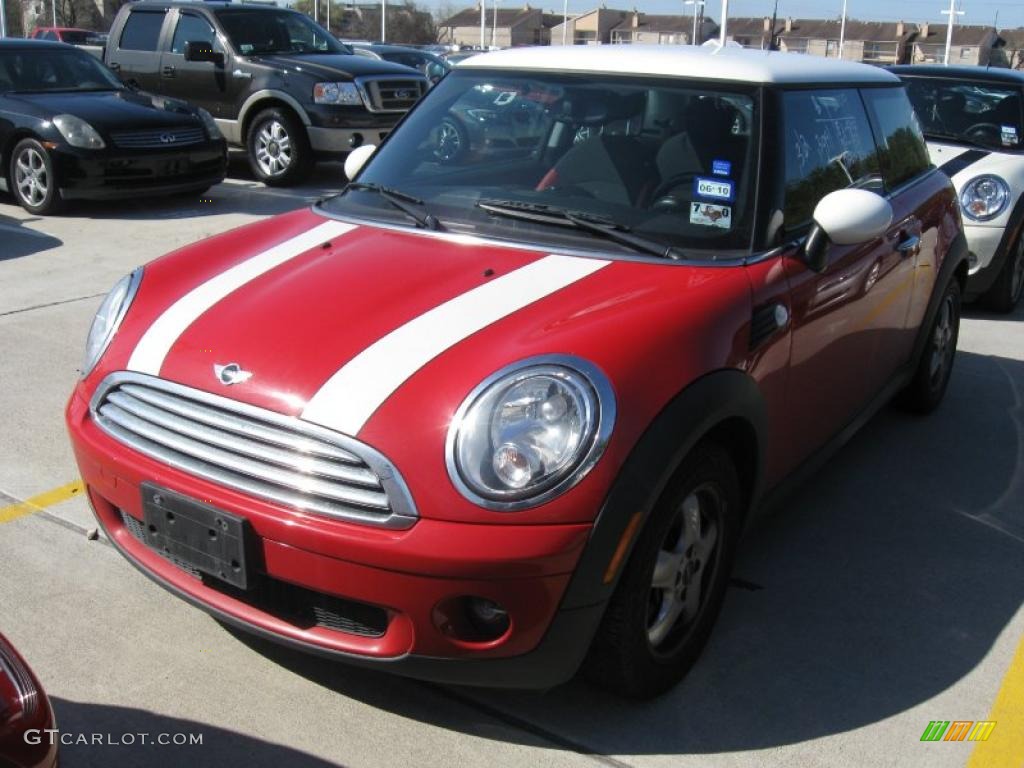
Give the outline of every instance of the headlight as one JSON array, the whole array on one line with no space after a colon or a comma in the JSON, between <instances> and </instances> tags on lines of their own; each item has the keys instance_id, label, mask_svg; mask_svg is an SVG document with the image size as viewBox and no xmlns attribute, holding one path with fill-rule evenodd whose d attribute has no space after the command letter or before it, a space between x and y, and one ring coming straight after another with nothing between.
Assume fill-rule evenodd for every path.
<instances>
[{"instance_id":1,"label":"headlight","mask_svg":"<svg viewBox=\"0 0 1024 768\"><path fill-rule=\"evenodd\" d=\"M327 82L314 84L313 97L315 104L333 104L362 106L363 102L358 89L354 83L346 83Z\"/></svg>"},{"instance_id":2,"label":"headlight","mask_svg":"<svg viewBox=\"0 0 1024 768\"><path fill-rule=\"evenodd\" d=\"M547 356L526 360L498 372L479 385L460 406L447 434L446 457L449 475L461 493L476 504L495 510L514 510L534 506L550 500L578 483L599 459L614 425L615 403L611 385L600 370L582 359L560 356Z\"/></svg>"},{"instance_id":3,"label":"headlight","mask_svg":"<svg viewBox=\"0 0 1024 768\"><path fill-rule=\"evenodd\" d=\"M128 310L137 291L143 275L143 269L140 268L119 280L104 299L95 315L87 338L85 359L82 373L83 377L90 373L104 353Z\"/></svg>"},{"instance_id":4,"label":"headlight","mask_svg":"<svg viewBox=\"0 0 1024 768\"><path fill-rule=\"evenodd\" d=\"M993 219L1005 210L1010 198L1010 193L1008 185L1002 178L992 175L984 175L973 179L964 186L960 196L960 201L963 212L967 217L975 221L987 221Z\"/></svg>"},{"instance_id":5,"label":"headlight","mask_svg":"<svg viewBox=\"0 0 1024 768\"><path fill-rule=\"evenodd\" d=\"M202 108L197 108L197 112L210 139L214 140L222 138L222 134L213 117L208 111Z\"/></svg>"},{"instance_id":6,"label":"headlight","mask_svg":"<svg viewBox=\"0 0 1024 768\"><path fill-rule=\"evenodd\" d=\"M105 143L96 130L87 122L73 115L67 114L61 114L53 118L52 122L67 142L74 147L90 149L101 149L105 147Z\"/></svg>"}]
</instances>

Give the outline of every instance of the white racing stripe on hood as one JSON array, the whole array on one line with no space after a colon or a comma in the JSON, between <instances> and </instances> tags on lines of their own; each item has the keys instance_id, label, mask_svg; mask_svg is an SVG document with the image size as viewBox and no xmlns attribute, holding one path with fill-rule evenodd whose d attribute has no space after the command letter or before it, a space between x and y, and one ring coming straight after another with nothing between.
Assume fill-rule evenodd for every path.
<instances>
[{"instance_id":1,"label":"white racing stripe on hood","mask_svg":"<svg viewBox=\"0 0 1024 768\"><path fill-rule=\"evenodd\" d=\"M550 255L475 288L450 300L419 316L388 334L360 353L333 375L309 401L301 415L302 419L352 436L356 435L375 411L413 374L441 353L485 327L607 266L611 261L576 257Z\"/></svg>"},{"instance_id":2,"label":"white racing stripe on hood","mask_svg":"<svg viewBox=\"0 0 1024 768\"><path fill-rule=\"evenodd\" d=\"M332 220L325 222L237 264L196 287L180 298L159 316L139 341L128 362L128 370L154 375L158 375L167 354L186 329L205 312L236 290L279 265L353 229L355 225Z\"/></svg>"}]
</instances>

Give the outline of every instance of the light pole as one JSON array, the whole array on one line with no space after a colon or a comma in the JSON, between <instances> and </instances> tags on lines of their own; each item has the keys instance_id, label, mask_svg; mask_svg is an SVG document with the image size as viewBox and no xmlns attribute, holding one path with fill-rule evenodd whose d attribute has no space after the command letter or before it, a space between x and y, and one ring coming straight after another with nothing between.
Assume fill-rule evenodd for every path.
<instances>
[{"instance_id":1,"label":"light pole","mask_svg":"<svg viewBox=\"0 0 1024 768\"><path fill-rule=\"evenodd\" d=\"M496 30L498 18L498 0L493 0L492 28L491 39L491 47L496 49Z\"/></svg>"},{"instance_id":2,"label":"light pole","mask_svg":"<svg viewBox=\"0 0 1024 768\"><path fill-rule=\"evenodd\" d=\"M386 42L386 20L387 4L387 0L381 0L382 17L381 18L381 41L382 43Z\"/></svg>"},{"instance_id":3,"label":"light pole","mask_svg":"<svg viewBox=\"0 0 1024 768\"><path fill-rule=\"evenodd\" d=\"M941 12L944 15L949 15L949 20L947 30L947 35L945 47L944 61L944 65L948 66L951 47L952 35L956 15L964 15L964 10L956 11L955 6L956 0L950 0L950 8Z\"/></svg>"},{"instance_id":4,"label":"light pole","mask_svg":"<svg viewBox=\"0 0 1024 768\"><path fill-rule=\"evenodd\" d=\"M563 0L563 13L562 36L562 46L566 45L567 30L568 12L568 0Z\"/></svg>"},{"instance_id":5,"label":"light pole","mask_svg":"<svg viewBox=\"0 0 1024 768\"><path fill-rule=\"evenodd\" d=\"M4 0L0 0L0 39L5 38L6 36L6 21L5 4Z\"/></svg>"},{"instance_id":6,"label":"light pole","mask_svg":"<svg viewBox=\"0 0 1024 768\"><path fill-rule=\"evenodd\" d=\"M727 30L728 8L728 0L722 0L720 35L719 43L721 48L725 47L727 40Z\"/></svg>"},{"instance_id":7,"label":"light pole","mask_svg":"<svg viewBox=\"0 0 1024 768\"><path fill-rule=\"evenodd\" d=\"M693 6L693 31L691 39L691 45L698 45L697 38L698 7L702 7L706 5L704 0L684 0L684 6Z\"/></svg>"},{"instance_id":8,"label":"light pole","mask_svg":"<svg viewBox=\"0 0 1024 768\"><path fill-rule=\"evenodd\" d=\"M480 10L481 14L480 21L480 48L485 49L486 33L486 4L485 0L480 0Z\"/></svg>"},{"instance_id":9,"label":"light pole","mask_svg":"<svg viewBox=\"0 0 1024 768\"><path fill-rule=\"evenodd\" d=\"M839 58L843 60L844 54L845 33L847 14L847 0L843 0L839 45Z\"/></svg>"},{"instance_id":10,"label":"light pole","mask_svg":"<svg viewBox=\"0 0 1024 768\"><path fill-rule=\"evenodd\" d=\"M53 0L52 6L53 16L53 26L56 27L58 26L57 17L57 0Z\"/></svg>"}]
</instances>

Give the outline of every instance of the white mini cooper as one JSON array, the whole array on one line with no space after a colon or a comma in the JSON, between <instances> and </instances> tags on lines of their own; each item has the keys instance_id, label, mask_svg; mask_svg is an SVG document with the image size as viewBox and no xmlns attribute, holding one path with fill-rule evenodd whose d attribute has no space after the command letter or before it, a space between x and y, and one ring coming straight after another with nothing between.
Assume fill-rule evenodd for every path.
<instances>
[{"instance_id":1,"label":"white mini cooper","mask_svg":"<svg viewBox=\"0 0 1024 768\"><path fill-rule=\"evenodd\" d=\"M1024 140L1024 72L982 67L901 66L889 68L905 81L928 143L932 161L953 180L959 197L970 254L970 265L966 299L979 299L991 309L1002 312L1012 312L1024 291Z\"/></svg>"}]
</instances>

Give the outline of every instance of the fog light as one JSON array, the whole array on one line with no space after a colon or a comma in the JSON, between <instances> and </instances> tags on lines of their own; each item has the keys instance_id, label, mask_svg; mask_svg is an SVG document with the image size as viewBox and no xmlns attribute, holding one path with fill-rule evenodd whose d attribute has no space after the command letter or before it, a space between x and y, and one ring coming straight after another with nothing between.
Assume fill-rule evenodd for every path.
<instances>
[{"instance_id":1,"label":"fog light","mask_svg":"<svg viewBox=\"0 0 1024 768\"><path fill-rule=\"evenodd\" d=\"M362 145L364 141L364 139L361 133L355 133L350 136L349 141L350 147L354 149Z\"/></svg>"},{"instance_id":2,"label":"fog light","mask_svg":"<svg viewBox=\"0 0 1024 768\"><path fill-rule=\"evenodd\" d=\"M485 598L473 597L467 599L468 614L471 622L484 639L493 639L505 634L509 627L509 620L507 611L495 602Z\"/></svg>"}]
</instances>

